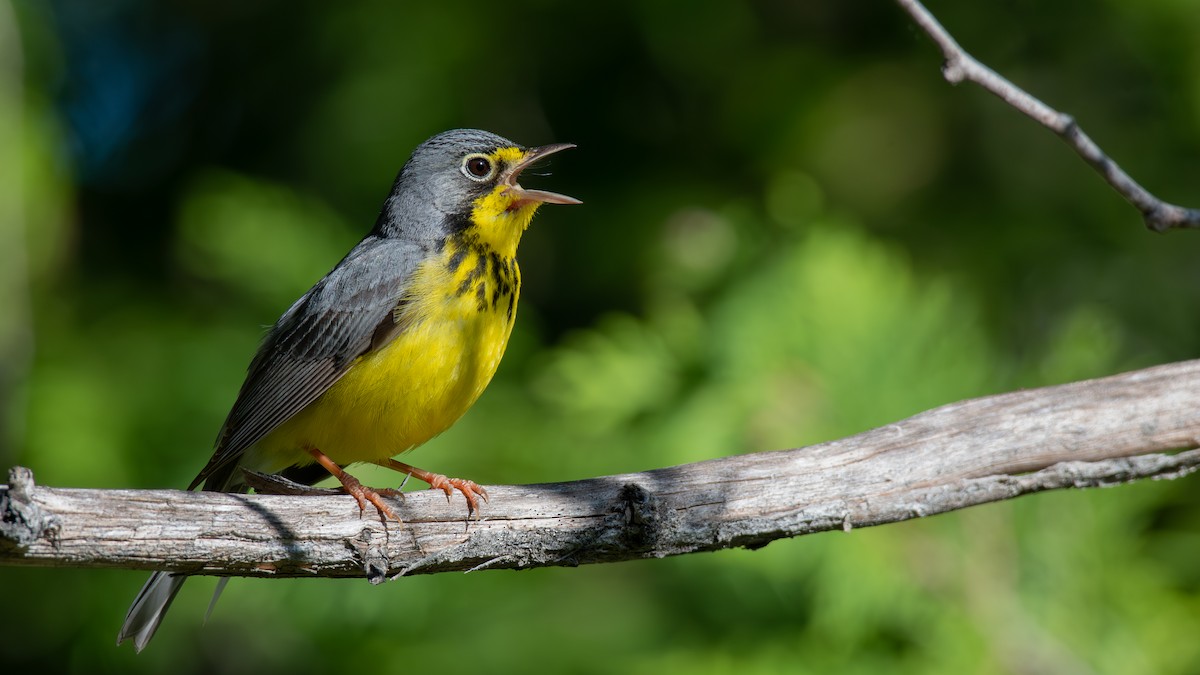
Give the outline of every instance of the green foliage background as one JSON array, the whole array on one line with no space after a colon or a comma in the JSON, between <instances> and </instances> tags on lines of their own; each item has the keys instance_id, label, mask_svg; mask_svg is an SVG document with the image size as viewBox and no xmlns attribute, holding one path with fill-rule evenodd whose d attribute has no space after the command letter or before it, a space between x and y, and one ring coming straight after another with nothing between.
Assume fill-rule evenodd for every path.
<instances>
[{"instance_id":1,"label":"green foliage background","mask_svg":"<svg viewBox=\"0 0 1200 675\"><path fill-rule=\"evenodd\" d=\"M936 51L890 2L402 3L368 0L341 3L27 2L0 10L0 361L3 465L30 465L42 484L112 488L184 486L201 466L264 328L370 227L395 172L415 144L446 127L481 126L528 144L577 142L538 183L583 198L585 207L545 209L521 247L526 289L510 351L486 396L454 429L410 455L417 465L494 484L565 480L830 440L966 397L1096 376L1197 355L1200 241L1195 233L1147 234L1135 214L1056 139L977 89L944 84ZM358 581L235 580L205 626L209 581L189 582L152 646L140 656L112 642L143 572L4 568L0 662L5 672L372 672L769 673L1200 673L1200 494L1195 478L1099 491L1050 493L894 526L779 541L766 548L596 567L407 578L377 588ZM1172 1L1040 2L934 4L961 42L994 67L1074 115L1131 173L1165 198L1195 205L1200 128L1200 4ZM361 472L379 485L395 477Z\"/></svg>"}]
</instances>

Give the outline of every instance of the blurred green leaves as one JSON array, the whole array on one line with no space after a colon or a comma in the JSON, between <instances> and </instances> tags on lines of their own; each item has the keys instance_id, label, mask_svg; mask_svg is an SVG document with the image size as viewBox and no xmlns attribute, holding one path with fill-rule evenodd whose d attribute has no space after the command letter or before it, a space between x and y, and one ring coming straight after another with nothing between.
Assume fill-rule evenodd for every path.
<instances>
[{"instance_id":1,"label":"blurred green leaves","mask_svg":"<svg viewBox=\"0 0 1200 675\"><path fill-rule=\"evenodd\" d=\"M199 279L221 283L262 300L266 308L285 307L298 296L296 291L314 284L314 270L333 267L340 252L347 251L357 239L333 212L319 201L299 195L292 189L225 172L211 171L198 176L183 201L179 221L177 256L182 268Z\"/></svg>"},{"instance_id":2,"label":"blurred green leaves","mask_svg":"<svg viewBox=\"0 0 1200 675\"><path fill-rule=\"evenodd\" d=\"M672 357L661 338L651 328L629 316L611 316L601 321L596 328L575 335L555 351L542 377L535 382L536 392L543 401L567 414L576 416L580 423L599 432L612 432L631 423L641 414L660 409L669 402L678 386L676 368L672 368Z\"/></svg>"}]
</instances>

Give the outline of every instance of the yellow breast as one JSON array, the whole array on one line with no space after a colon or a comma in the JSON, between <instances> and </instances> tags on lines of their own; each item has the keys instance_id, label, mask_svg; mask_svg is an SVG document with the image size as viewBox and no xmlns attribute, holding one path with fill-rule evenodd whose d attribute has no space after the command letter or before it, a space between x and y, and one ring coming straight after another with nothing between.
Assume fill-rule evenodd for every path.
<instances>
[{"instance_id":1,"label":"yellow breast","mask_svg":"<svg viewBox=\"0 0 1200 675\"><path fill-rule=\"evenodd\" d=\"M306 448L317 448L339 464L382 460L419 445L444 431L468 410L490 382L504 353L513 323L521 280L515 258L498 255L491 247L477 241L447 241L439 255L423 264L415 274L397 316L401 331L390 343L357 359L345 375L317 400L268 435L253 450L250 462L272 472L294 463L309 461Z\"/></svg>"}]
</instances>

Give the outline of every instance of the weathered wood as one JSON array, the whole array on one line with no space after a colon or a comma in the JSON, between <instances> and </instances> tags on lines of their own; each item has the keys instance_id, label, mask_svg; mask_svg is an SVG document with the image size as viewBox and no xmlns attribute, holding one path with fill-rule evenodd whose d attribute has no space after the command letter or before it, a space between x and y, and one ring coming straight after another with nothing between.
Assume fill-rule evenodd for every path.
<instances>
[{"instance_id":1,"label":"weathered wood","mask_svg":"<svg viewBox=\"0 0 1200 675\"><path fill-rule=\"evenodd\" d=\"M745 546L758 547L781 537L894 522L1055 488L1104 486L1144 478L1177 478L1200 466L1200 361L1189 361L1093 380L953 403L849 438L793 450L748 454L645 472L554 484L487 487L491 496L480 520L464 523L462 501L448 505L441 492L417 491L396 505L406 524L382 524L370 510L362 516L349 496L292 496L36 487L28 470L13 469L8 486L0 490L0 562L12 565L143 568L216 575L367 577L376 582L404 574L597 563Z\"/></svg>"}]
</instances>

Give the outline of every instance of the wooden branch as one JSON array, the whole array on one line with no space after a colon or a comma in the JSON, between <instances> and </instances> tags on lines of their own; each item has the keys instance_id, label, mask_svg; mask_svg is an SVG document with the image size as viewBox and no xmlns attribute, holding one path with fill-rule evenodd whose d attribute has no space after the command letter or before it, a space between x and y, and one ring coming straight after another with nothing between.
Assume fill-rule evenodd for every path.
<instances>
[{"instance_id":1,"label":"wooden branch","mask_svg":"<svg viewBox=\"0 0 1200 675\"><path fill-rule=\"evenodd\" d=\"M362 517L348 496L294 496L35 487L28 469L13 469L8 486L0 490L0 562L11 565L139 568L214 575L367 577L375 583L404 574L597 563L739 547L759 547L782 537L902 521L1048 489L1105 486L1145 478L1177 478L1200 467L1200 361L1187 361L1090 381L998 395L951 404L848 438L794 450L750 454L651 471L554 484L488 487L491 497L481 520L465 523L461 501L448 505L439 491L416 491L397 505L405 525L381 524L370 511Z\"/></svg>"},{"instance_id":2,"label":"wooden branch","mask_svg":"<svg viewBox=\"0 0 1200 675\"><path fill-rule=\"evenodd\" d=\"M1024 114L1057 134L1106 180L1110 186L1140 211L1147 227L1157 233L1176 228L1200 228L1200 210L1180 206L1162 201L1140 185L1103 152L1099 146L1087 135L1070 115L1057 111L1015 85L965 51L931 13L917 0L896 0L899 5L940 48L944 56L943 75L952 85L967 81L976 83Z\"/></svg>"}]
</instances>

